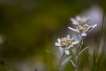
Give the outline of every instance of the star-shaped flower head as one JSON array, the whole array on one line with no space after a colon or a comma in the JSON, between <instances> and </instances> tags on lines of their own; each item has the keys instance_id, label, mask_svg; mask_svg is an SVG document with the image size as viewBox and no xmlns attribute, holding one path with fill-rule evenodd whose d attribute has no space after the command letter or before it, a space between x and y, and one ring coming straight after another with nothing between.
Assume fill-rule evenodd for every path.
<instances>
[{"instance_id":1,"label":"star-shaped flower head","mask_svg":"<svg viewBox=\"0 0 106 71\"><path fill-rule=\"evenodd\" d=\"M66 54L68 55L69 53L69 49L75 45L79 43L79 41L74 41L72 37L71 39L69 35L66 35L68 36L60 39L59 37L57 40L59 42L55 42L55 45L61 48L62 48L62 49L65 53Z\"/></svg>"},{"instance_id":2,"label":"star-shaped flower head","mask_svg":"<svg viewBox=\"0 0 106 71\"><path fill-rule=\"evenodd\" d=\"M89 17L85 18L85 17L76 16L76 19L72 18L70 19L72 22L72 24L77 25L82 25L88 22L89 21Z\"/></svg>"},{"instance_id":3,"label":"star-shaped flower head","mask_svg":"<svg viewBox=\"0 0 106 71\"><path fill-rule=\"evenodd\" d=\"M86 18L81 18L78 16L77 15L76 19L71 18L73 19L71 19L73 23L74 24L78 26L76 27L78 28L74 29L70 27L68 27L69 29L74 31L78 33L82 36L84 37L85 36L94 28L98 25L97 24L91 25L85 23L90 19Z\"/></svg>"}]
</instances>

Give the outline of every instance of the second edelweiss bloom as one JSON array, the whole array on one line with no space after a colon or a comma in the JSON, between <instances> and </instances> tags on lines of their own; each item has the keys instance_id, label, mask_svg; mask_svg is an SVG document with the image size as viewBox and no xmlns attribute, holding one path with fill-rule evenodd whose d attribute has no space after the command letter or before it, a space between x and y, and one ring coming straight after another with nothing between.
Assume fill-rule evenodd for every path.
<instances>
[{"instance_id":1,"label":"second edelweiss bloom","mask_svg":"<svg viewBox=\"0 0 106 71\"><path fill-rule=\"evenodd\" d=\"M77 17L76 19L81 21L80 22L78 21L78 22L74 19L72 19L73 24L75 24L76 25L77 23L77 27L78 28L74 29L70 27L68 27L69 29L78 33L82 36L86 36L91 30L97 26L97 24L90 26L92 25L86 24L86 22L89 20L87 18L83 19L85 18L81 19L79 18L81 17ZM75 23L76 21L76 24ZM83 23L83 24L82 25L82 23ZM85 23L84 23L84 22L85 22Z\"/></svg>"},{"instance_id":2,"label":"second edelweiss bloom","mask_svg":"<svg viewBox=\"0 0 106 71\"><path fill-rule=\"evenodd\" d=\"M71 39L69 35L66 35L68 36L60 39L61 38L56 39L59 41L54 43L56 44L55 45L61 48L62 48L66 55L67 54L68 56L69 52L69 49L75 45L79 43L79 41L74 41L72 37Z\"/></svg>"}]
</instances>

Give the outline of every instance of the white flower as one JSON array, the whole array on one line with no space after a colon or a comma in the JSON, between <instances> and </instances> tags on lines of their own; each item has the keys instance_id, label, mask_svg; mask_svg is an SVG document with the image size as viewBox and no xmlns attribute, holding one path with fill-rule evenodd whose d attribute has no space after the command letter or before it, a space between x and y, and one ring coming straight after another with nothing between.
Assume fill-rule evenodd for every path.
<instances>
[{"instance_id":1,"label":"white flower","mask_svg":"<svg viewBox=\"0 0 106 71\"><path fill-rule=\"evenodd\" d=\"M85 17L76 16L76 19L72 18L70 19L72 22L72 24L77 25L81 25L86 23L87 21L88 23L89 17L85 18Z\"/></svg>"},{"instance_id":2,"label":"white flower","mask_svg":"<svg viewBox=\"0 0 106 71\"><path fill-rule=\"evenodd\" d=\"M83 24L85 25L78 25L76 29L74 29L70 27L68 27L69 29L78 33L82 36L85 37L91 30L97 26L97 24L91 26L87 24Z\"/></svg>"},{"instance_id":3,"label":"white flower","mask_svg":"<svg viewBox=\"0 0 106 71\"><path fill-rule=\"evenodd\" d=\"M58 37L57 41L59 42L55 42L56 47L57 46L65 52L65 54L67 54L68 56L69 52L69 49L75 45L79 43L79 41L74 41L72 37L71 39L69 35L66 35L68 36L60 39Z\"/></svg>"}]
</instances>

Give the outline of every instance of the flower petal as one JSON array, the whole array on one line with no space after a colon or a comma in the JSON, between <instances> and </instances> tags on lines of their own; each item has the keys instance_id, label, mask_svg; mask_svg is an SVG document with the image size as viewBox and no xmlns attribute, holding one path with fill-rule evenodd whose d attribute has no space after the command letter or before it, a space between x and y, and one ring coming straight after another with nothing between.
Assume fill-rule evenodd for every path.
<instances>
[{"instance_id":1,"label":"flower petal","mask_svg":"<svg viewBox=\"0 0 106 71\"><path fill-rule=\"evenodd\" d=\"M67 40L71 39L70 38L70 35L67 35Z\"/></svg>"},{"instance_id":2,"label":"flower petal","mask_svg":"<svg viewBox=\"0 0 106 71\"><path fill-rule=\"evenodd\" d=\"M81 35L81 36L85 37L87 35L84 31Z\"/></svg>"},{"instance_id":3,"label":"flower petal","mask_svg":"<svg viewBox=\"0 0 106 71\"><path fill-rule=\"evenodd\" d=\"M75 45L79 43L79 41L74 41L76 42L72 42L72 45Z\"/></svg>"},{"instance_id":4,"label":"flower petal","mask_svg":"<svg viewBox=\"0 0 106 71\"><path fill-rule=\"evenodd\" d=\"M72 24L77 25L80 23L75 19L73 18L69 19L72 21Z\"/></svg>"},{"instance_id":5,"label":"flower petal","mask_svg":"<svg viewBox=\"0 0 106 71\"><path fill-rule=\"evenodd\" d=\"M55 45L58 46L63 46L59 43L55 42Z\"/></svg>"},{"instance_id":6,"label":"flower petal","mask_svg":"<svg viewBox=\"0 0 106 71\"><path fill-rule=\"evenodd\" d=\"M80 32L78 28L76 29L77 33L81 33Z\"/></svg>"},{"instance_id":7,"label":"flower petal","mask_svg":"<svg viewBox=\"0 0 106 71\"><path fill-rule=\"evenodd\" d=\"M70 27L68 27L69 29L75 32L79 32L77 30Z\"/></svg>"},{"instance_id":8,"label":"flower petal","mask_svg":"<svg viewBox=\"0 0 106 71\"><path fill-rule=\"evenodd\" d=\"M91 27L94 28L98 25L96 24Z\"/></svg>"},{"instance_id":9,"label":"flower petal","mask_svg":"<svg viewBox=\"0 0 106 71\"><path fill-rule=\"evenodd\" d=\"M97 26L97 24L94 25L89 27L88 28L88 29L84 32L88 34L91 30Z\"/></svg>"},{"instance_id":10,"label":"flower petal","mask_svg":"<svg viewBox=\"0 0 106 71\"><path fill-rule=\"evenodd\" d=\"M69 55L69 53L70 55L69 50L65 50L65 54Z\"/></svg>"},{"instance_id":11,"label":"flower petal","mask_svg":"<svg viewBox=\"0 0 106 71\"><path fill-rule=\"evenodd\" d=\"M60 44L61 42L60 38L59 37L58 39L57 39Z\"/></svg>"},{"instance_id":12,"label":"flower petal","mask_svg":"<svg viewBox=\"0 0 106 71\"><path fill-rule=\"evenodd\" d=\"M64 49L61 47L59 47L60 55L62 56Z\"/></svg>"},{"instance_id":13,"label":"flower petal","mask_svg":"<svg viewBox=\"0 0 106 71\"><path fill-rule=\"evenodd\" d=\"M65 49L69 49L74 46L72 45L67 46Z\"/></svg>"},{"instance_id":14,"label":"flower petal","mask_svg":"<svg viewBox=\"0 0 106 71\"><path fill-rule=\"evenodd\" d=\"M82 22L86 23L87 22L88 22L90 18L88 16L87 18L83 17Z\"/></svg>"},{"instance_id":15,"label":"flower petal","mask_svg":"<svg viewBox=\"0 0 106 71\"><path fill-rule=\"evenodd\" d=\"M86 32L87 34L92 30L92 26L90 26L85 30L85 34Z\"/></svg>"},{"instance_id":16,"label":"flower petal","mask_svg":"<svg viewBox=\"0 0 106 71\"><path fill-rule=\"evenodd\" d=\"M76 20L80 21L81 19L81 17L80 16L76 16Z\"/></svg>"}]
</instances>

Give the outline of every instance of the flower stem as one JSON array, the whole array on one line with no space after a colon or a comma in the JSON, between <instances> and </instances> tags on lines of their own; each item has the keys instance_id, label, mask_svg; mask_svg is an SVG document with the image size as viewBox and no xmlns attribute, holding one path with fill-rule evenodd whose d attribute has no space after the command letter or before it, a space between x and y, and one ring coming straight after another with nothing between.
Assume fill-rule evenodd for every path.
<instances>
[{"instance_id":1,"label":"flower stem","mask_svg":"<svg viewBox=\"0 0 106 71\"><path fill-rule=\"evenodd\" d=\"M61 69L62 65L61 67L62 60L65 54L65 51L64 51L61 58L60 57L60 61L59 70L61 71Z\"/></svg>"},{"instance_id":2,"label":"flower stem","mask_svg":"<svg viewBox=\"0 0 106 71\"><path fill-rule=\"evenodd\" d=\"M83 49L76 57L77 60L78 58L81 54L82 53L88 48L90 47L87 47Z\"/></svg>"},{"instance_id":3,"label":"flower stem","mask_svg":"<svg viewBox=\"0 0 106 71\"><path fill-rule=\"evenodd\" d=\"M75 69L76 66L72 60L70 60L72 64L74 67Z\"/></svg>"},{"instance_id":4,"label":"flower stem","mask_svg":"<svg viewBox=\"0 0 106 71\"><path fill-rule=\"evenodd\" d=\"M82 38L79 45L77 49L78 53L78 56L80 52L80 50L82 46L84 37L82 37ZM76 62L75 66L76 64L75 71L78 71L79 63L78 65L79 60L79 56L78 57L76 58Z\"/></svg>"}]
</instances>

